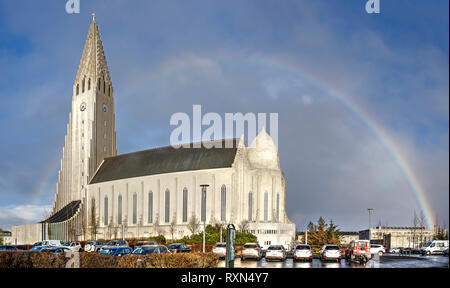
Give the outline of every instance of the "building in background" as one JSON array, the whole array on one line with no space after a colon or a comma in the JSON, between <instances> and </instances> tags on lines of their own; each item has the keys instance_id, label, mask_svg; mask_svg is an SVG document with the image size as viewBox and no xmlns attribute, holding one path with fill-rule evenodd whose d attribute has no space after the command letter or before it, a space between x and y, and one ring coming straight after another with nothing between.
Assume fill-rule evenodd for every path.
<instances>
[{"instance_id":1,"label":"building in background","mask_svg":"<svg viewBox=\"0 0 450 288\"><path fill-rule=\"evenodd\" d=\"M0 237L2 241L0 241L4 245L11 245L13 244L11 240L12 238L12 233L9 231L0 230Z\"/></svg>"},{"instance_id":2,"label":"building in background","mask_svg":"<svg viewBox=\"0 0 450 288\"><path fill-rule=\"evenodd\" d=\"M346 245L350 244L350 242L355 240L359 240L359 232L345 231L343 232L341 232L341 238L340 236L341 245Z\"/></svg>"},{"instance_id":3,"label":"building in background","mask_svg":"<svg viewBox=\"0 0 450 288\"><path fill-rule=\"evenodd\" d=\"M427 229L423 227L385 227L379 226L367 230L363 230L359 232L359 239L364 240L371 240L371 243L382 244L385 248L390 249L398 247L413 248L418 249L424 245L427 242L433 239L435 232L433 229Z\"/></svg>"},{"instance_id":4,"label":"building in background","mask_svg":"<svg viewBox=\"0 0 450 288\"><path fill-rule=\"evenodd\" d=\"M280 167L278 150L272 138L263 128L250 147L246 146L244 138L219 140L209 145L221 144L222 148L197 148L191 143L189 148L182 147L177 149L170 146L131 153L117 156L113 89L97 25L94 20L90 27L73 88L72 107L69 120L53 208L48 218L38 224L13 226L13 237L15 244L29 244L46 239L53 239L67 241L124 238L141 238L161 234L171 238L179 238L191 234L192 223L200 222L201 226L193 230L197 232L202 230L203 224L245 224L245 230L256 235L261 245L280 244L289 246L295 237L295 225L288 218L285 210L286 188L284 175ZM209 186L201 189L201 185Z\"/></svg>"}]
</instances>

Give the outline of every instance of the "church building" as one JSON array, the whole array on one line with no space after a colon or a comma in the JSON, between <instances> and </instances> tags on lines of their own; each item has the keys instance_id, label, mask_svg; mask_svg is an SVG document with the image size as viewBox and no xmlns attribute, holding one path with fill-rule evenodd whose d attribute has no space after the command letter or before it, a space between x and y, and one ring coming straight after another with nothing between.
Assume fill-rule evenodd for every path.
<instances>
[{"instance_id":1,"label":"church building","mask_svg":"<svg viewBox=\"0 0 450 288\"><path fill-rule=\"evenodd\" d=\"M218 140L223 148L216 148L212 145L197 147L193 143L177 148L169 146L126 154L117 155L114 106L114 92L97 24L94 19L90 27L73 88L72 109L69 119L53 207L48 218L37 224L12 226L12 244L29 244L46 239L69 241L124 238L142 238L161 234L170 239L176 239L203 231L203 225L214 224L226 225L231 223L240 228L256 235L261 245L278 244L289 246L295 238L295 225L288 218L285 211L286 191L285 178L280 166L278 150L273 140L263 128L248 148L243 138Z\"/></svg>"}]
</instances>

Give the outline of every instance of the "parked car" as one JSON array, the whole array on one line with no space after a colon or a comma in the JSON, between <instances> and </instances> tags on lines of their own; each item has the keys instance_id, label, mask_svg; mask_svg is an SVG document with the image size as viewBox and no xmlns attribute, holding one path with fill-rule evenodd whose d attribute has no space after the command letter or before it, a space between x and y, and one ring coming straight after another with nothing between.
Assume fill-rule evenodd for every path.
<instances>
[{"instance_id":1,"label":"parked car","mask_svg":"<svg viewBox=\"0 0 450 288\"><path fill-rule=\"evenodd\" d=\"M49 246L47 247L41 248L39 252L44 253L49 253L58 254L68 252L73 252L72 250L67 247L63 246L62 247Z\"/></svg>"},{"instance_id":2,"label":"parked car","mask_svg":"<svg viewBox=\"0 0 450 288\"><path fill-rule=\"evenodd\" d=\"M174 244L170 244L167 248L168 248L170 252L175 253L187 253L192 252L191 248L187 247L185 244L179 243L172 243Z\"/></svg>"},{"instance_id":3,"label":"parked car","mask_svg":"<svg viewBox=\"0 0 450 288\"><path fill-rule=\"evenodd\" d=\"M62 247L64 243L60 240L46 240L42 242L42 246L51 246Z\"/></svg>"},{"instance_id":4,"label":"parked car","mask_svg":"<svg viewBox=\"0 0 450 288\"><path fill-rule=\"evenodd\" d=\"M350 243L349 247L346 251L345 255L345 259L352 262L355 261L360 261L367 262L371 257L370 249L371 245L369 240L355 240Z\"/></svg>"},{"instance_id":5,"label":"parked car","mask_svg":"<svg viewBox=\"0 0 450 288\"><path fill-rule=\"evenodd\" d=\"M433 240L428 242L421 248L420 249L420 253L423 255L442 254L443 254L444 250L448 249L449 247L449 241L447 240Z\"/></svg>"},{"instance_id":6,"label":"parked car","mask_svg":"<svg viewBox=\"0 0 450 288\"><path fill-rule=\"evenodd\" d=\"M284 261L286 258L287 252L283 245L270 245L267 250L266 253L265 257L266 261L277 260Z\"/></svg>"},{"instance_id":7,"label":"parked car","mask_svg":"<svg viewBox=\"0 0 450 288\"><path fill-rule=\"evenodd\" d=\"M48 247L53 247L51 246L35 246L29 251L35 251L40 252L40 250Z\"/></svg>"},{"instance_id":8,"label":"parked car","mask_svg":"<svg viewBox=\"0 0 450 288\"><path fill-rule=\"evenodd\" d=\"M242 249L241 261L244 261L251 258L251 259L255 259L259 261L262 257L262 250L259 244L257 243L245 243Z\"/></svg>"},{"instance_id":9,"label":"parked car","mask_svg":"<svg viewBox=\"0 0 450 288\"><path fill-rule=\"evenodd\" d=\"M212 252L218 255L220 259L221 258L225 258L226 256L226 243L222 242L219 242L215 244L212 249Z\"/></svg>"},{"instance_id":10,"label":"parked car","mask_svg":"<svg viewBox=\"0 0 450 288\"><path fill-rule=\"evenodd\" d=\"M371 255L379 254L377 255L381 256L385 253L386 253L385 249L383 245L375 244L371 244L370 251Z\"/></svg>"},{"instance_id":11,"label":"parked car","mask_svg":"<svg viewBox=\"0 0 450 288\"><path fill-rule=\"evenodd\" d=\"M389 250L390 253L395 254L399 254L401 250L401 248L399 247L395 248L393 248Z\"/></svg>"},{"instance_id":12,"label":"parked car","mask_svg":"<svg viewBox=\"0 0 450 288\"><path fill-rule=\"evenodd\" d=\"M123 240L113 240L108 242L104 245L107 246L112 246L125 247L129 247L129 245L127 241Z\"/></svg>"},{"instance_id":13,"label":"parked car","mask_svg":"<svg viewBox=\"0 0 450 288\"><path fill-rule=\"evenodd\" d=\"M165 246L161 245L142 245L134 250L132 253L134 255L138 255L157 254L163 254L170 253L169 249Z\"/></svg>"},{"instance_id":14,"label":"parked car","mask_svg":"<svg viewBox=\"0 0 450 288\"><path fill-rule=\"evenodd\" d=\"M78 242L67 242L65 243L64 243L63 247L67 247L69 249L74 252L79 252L81 249L82 248L80 243Z\"/></svg>"},{"instance_id":15,"label":"parked car","mask_svg":"<svg viewBox=\"0 0 450 288\"><path fill-rule=\"evenodd\" d=\"M332 244L327 244L322 247L319 252L319 256L321 261L335 260L339 262L340 262L342 257L340 248L336 245Z\"/></svg>"},{"instance_id":16,"label":"parked car","mask_svg":"<svg viewBox=\"0 0 450 288\"><path fill-rule=\"evenodd\" d=\"M265 257L266 252L268 248L270 245L264 245L261 247L262 253L262 257Z\"/></svg>"},{"instance_id":17,"label":"parked car","mask_svg":"<svg viewBox=\"0 0 450 288\"><path fill-rule=\"evenodd\" d=\"M105 244L105 242L103 241L89 241L85 243L84 250L86 252L96 252L102 248Z\"/></svg>"},{"instance_id":18,"label":"parked car","mask_svg":"<svg viewBox=\"0 0 450 288\"><path fill-rule=\"evenodd\" d=\"M103 247L98 253L99 255L118 256L123 256L130 255L133 251L131 247L112 246L108 246L110 247Z\"/></svg>"},{"instance_id":19,"label":"parked car","mask_svg":"<svg viewBox=\"0 0 450 288\"><path fill-rule=\"evenodd\" d=\"M152 245L158 245L158 243L154 241L138 241L135 246L135 248L145 245L147 246Z\"/></svg>"},{"instance_id":20,"label":"parked car","mask_svg":"<svg viewBox=\"0 0 450 288\"><path fill-rule=\"evenodd\" d=\"M447 248L443 251L443 255L445 256L448 256L449 254L449 248Z\"/></svg>"},{"instance_id":21,"label":"parked car","mask_svg":"<svg viewBox=\"0 0 450 288\"><path fill-rule=\"evenodd\" d=\"M42 242L37 242L33 244L33 247L38 246L42 246Z\"/></svg>"},{"instance_id":22,"label":"parked car","mask_svg":"<svg viewBox=\"0 0 450 288\"><path fill-rule=\"evenodd\" d=\"M307 261L312 262L313 256L312 250L310 246L311 245L303 244L299 244L294 248L293 253L293 261L295 262L299 260Z\"/></svg>"},{"instance_id":23,"label":"parked car","mask_svg":"<svg viewBox=\"0 0 450 288\"><path fill-rule=\"evenodd\" d=\"M17 247L10 245L0 245L0 251L16 251L18 250Z\"/></svg>"}]
</instances>

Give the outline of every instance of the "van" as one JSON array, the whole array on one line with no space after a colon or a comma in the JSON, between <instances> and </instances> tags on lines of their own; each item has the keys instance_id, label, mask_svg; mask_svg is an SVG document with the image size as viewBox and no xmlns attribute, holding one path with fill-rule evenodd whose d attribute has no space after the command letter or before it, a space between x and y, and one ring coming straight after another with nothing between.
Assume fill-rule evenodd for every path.
<instances>
[{"instance_id":1,"label":"van","mask_svg":"<svg viewBox=\"0 0 450 288\"><path fill-rule=\"evenodd\" d=\"M420 249L420 253L423 255L442 254L443 254L446 249L448 249L449 245L449 241L447 240L432 240L428 242L421 248Z\"/></svg>"},{"instance_id":2,"label":"van","mask_svg":"<svg viewBox=\"0 0 450 288\"><path fill-rule=\"evenodd\" d=\"M63 244L61 240L45 240L42 242L42 246L59 246L57 247L63 246Z\"/></svg>"}]
</instances>

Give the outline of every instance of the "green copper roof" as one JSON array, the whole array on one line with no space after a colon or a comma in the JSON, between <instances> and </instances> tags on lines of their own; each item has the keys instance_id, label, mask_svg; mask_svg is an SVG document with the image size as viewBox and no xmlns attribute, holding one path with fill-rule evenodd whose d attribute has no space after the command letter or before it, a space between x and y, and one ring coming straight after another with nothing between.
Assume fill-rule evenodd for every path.
<instances>
[{"instance_id":1,"label":"green copper roof","mask_svg":"<svg viewBox=\"0 0 450 288\"><path fill-rule=\"evenodd\" d=\"M237 149L238 139L231 139L229 140L220 140L223 148L206 148L202 146L202 148L180 148L176 149L170 146L130 153L108 158L105 159L90 182L91 184L136 177L186 171L210 169L231 167L234 161ZM225 148L225 142L233 141L233 148Z\"/></svg>"}]
</instances>

